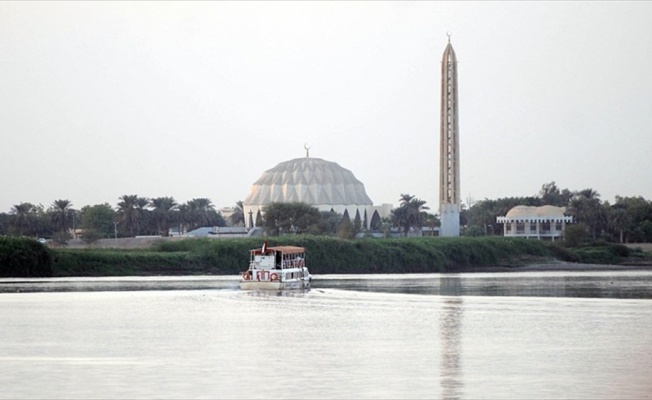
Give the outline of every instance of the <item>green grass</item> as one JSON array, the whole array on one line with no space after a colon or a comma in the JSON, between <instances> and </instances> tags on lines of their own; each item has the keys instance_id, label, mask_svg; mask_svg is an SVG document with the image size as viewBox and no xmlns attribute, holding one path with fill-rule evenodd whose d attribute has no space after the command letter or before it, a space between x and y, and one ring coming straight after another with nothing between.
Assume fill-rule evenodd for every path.
<instances>
[{"instance_id":1,"label":"green grass","mask_svg":"<svg viewBox=\"0 0 652 400\"><path fill-rule=\"evenodd\" d=\"M311 274L417 273L450 272L499 266L515 267L543 260L558 260L583 263L618 264L628 259L646 260L645 255L621 245L602 243L576 248L569 248L536 240L496 237L472 237L440 238L434 237L343 240L333 237L304 235L268 238L269 245L292 245L304 247ZM251 238L221 240L192 238L178 241L160 241L148 249L127 250L119 249L50 249L31 239L2 237L0 241L0 276L83 276L220 275L234 275L246 269L250 250L261 246L263 239Z\"/></svg>"},{"instance_id":2,"label":"green grass","mask_svg":"<svg viewBox=\"0 0 652 400\"><path fill-rule=\"evenodd\" d=\"M486 267L500 265L512 265L524 256L535 257L551 256L548 246L542 242L499 238L430 238L345 240L331 237L306 235L268 238L269 245L292 245L304 247L311 272L317 274L411 273L424 272L447 272L469 267ZM148 250L57 250L55 274L61 276L121 275L150 275L207 274L226 275L237 274L247 268L249 249L260 247L262 240L249 238L224 240L204 239L189 239L171 242L161 241Z\"/></svg>"}]
</instances>

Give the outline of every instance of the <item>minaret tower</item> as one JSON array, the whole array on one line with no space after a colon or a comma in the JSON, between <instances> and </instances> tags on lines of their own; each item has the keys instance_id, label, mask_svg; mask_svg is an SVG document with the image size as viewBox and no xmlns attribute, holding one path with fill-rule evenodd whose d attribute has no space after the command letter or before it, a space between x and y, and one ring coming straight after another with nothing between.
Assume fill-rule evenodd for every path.
<instances>
[{"instance_id":1,"label":"minaret tower","mask_svg":"<svg viewBox=\"0 0 652 400\"><path fill-rule=\"evenodd\" d=\"M439 236L460 236L460 209L461 205L460 192L459 132L457 69L457 59L450 41L451 34L447 32L448 38L448 43L442 56L441 91L440 150L440 216L441 224Z\"/></svg>"}]
</instances>

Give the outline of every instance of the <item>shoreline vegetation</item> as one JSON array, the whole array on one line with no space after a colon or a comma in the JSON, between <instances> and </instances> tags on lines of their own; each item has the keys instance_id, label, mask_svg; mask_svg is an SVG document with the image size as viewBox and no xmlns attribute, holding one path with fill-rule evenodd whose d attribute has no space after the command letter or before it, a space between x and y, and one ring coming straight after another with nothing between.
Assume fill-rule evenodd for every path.
<instances>
[{"instance_id":1,"label":"shoreline vegetation","mask_svg":"<svg viewBox=\"0 0 652 400\"><path fill-rule=\"evenodd\" d=\"M595 243L591 245L569 248L556 244L534 240L498 237L469 237L447 238L427 237L347 240L324 236L283 236L267 238L270 246L290 244L305 247L310 270L313 275L333 274L436 273L527 271L565 270L615 270L652 269L652 254L639 248L610 243ZM237 275L247 267L249 250L261 246L263 238L200 239L190 238L171 240L154 240L145 248L120 249L116 248L51 248L29 238L0 237L0 277L90 277L113 276Z\"/></svg>"}]
</instances>

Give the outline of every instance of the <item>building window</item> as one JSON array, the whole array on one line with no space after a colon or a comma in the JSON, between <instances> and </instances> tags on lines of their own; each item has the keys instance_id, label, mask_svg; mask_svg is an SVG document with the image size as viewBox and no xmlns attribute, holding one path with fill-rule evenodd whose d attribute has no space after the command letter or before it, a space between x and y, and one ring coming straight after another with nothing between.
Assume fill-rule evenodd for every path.
<instances>
[{"instance_id":1,"label":"building window","mask_svg":"<svg viewBox=\"0 0 652 400\"><path fill-rule=\"evenodd\" d=\"M536 233L537 231L537 223L535 222L530 222L530 232L532 233Z\"/></svg>"},{"instance_id":2,"label":"building window","mask_svg":"<svg viewBox=\"0 0 652 400\"><path fill-rule=\"evenodd\" d=\"M550 222L543 222L541 226L541 233L544 234L550 234L551 228L551 226Z\"/></svg>"},{"instance_id":3,"label":"building window","mask_svg":"<svg viewBox=\"0 0 652 400\"><path fill-rule=\"evenodd\" d=\"M556 231L561 232L562 230L562 223L560 222L556 222Z\"/></svg>"},{"instance_id":4,"label":"building window","mask_svg":"<svg viewBox=\"0 0 652 400\"><path fill-rule=\"evenodd\" d=\"M519 234L524 234L525 229L524 226L524 222L517 222L516 225L516 233Z\"/></svg>"},{"instance_id":5,"label":"building window","mask_svg":"<svg viewBox=\"0 0 652 400\"><path fill-rule=\"evenodd\" d=\"M505 224L506 228L506 232L511 233L512 229L512 223L509 223L509 222Z\"/></svg>"}]
</instances>

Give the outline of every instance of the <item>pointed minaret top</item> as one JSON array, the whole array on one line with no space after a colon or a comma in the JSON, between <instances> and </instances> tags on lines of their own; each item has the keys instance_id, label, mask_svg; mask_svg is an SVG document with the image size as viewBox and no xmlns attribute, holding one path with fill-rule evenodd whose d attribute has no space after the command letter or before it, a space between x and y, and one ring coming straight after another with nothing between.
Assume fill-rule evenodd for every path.
<instances>
[{"instance_id":1,"label":"pointed minaret top","mask_svg":"<svg viewBox=\"0 0 652 400\"><path fill-rule=\"evenodd\" d=\"M452 42L451 41L451 39L452 33L448 31L446 33L448 37L448 43Z\"/></svg>"}]
</instances>

